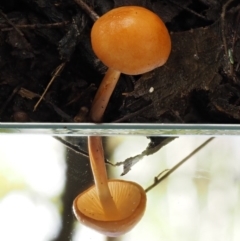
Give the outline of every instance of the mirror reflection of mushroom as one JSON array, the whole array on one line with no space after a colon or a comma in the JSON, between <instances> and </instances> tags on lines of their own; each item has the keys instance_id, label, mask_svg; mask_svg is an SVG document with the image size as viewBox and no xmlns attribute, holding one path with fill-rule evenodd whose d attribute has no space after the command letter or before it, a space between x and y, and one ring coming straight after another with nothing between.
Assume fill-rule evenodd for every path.
<instances>
[{"instance_id":1,"label":"mirror reflection of mushroom","mask_svg":"<svg viewBox=\"0 0 240 241\"><path fill-rule=\"evenodd\" d=\"M141 219L144 213L146 205L146 195L144 189L136 183L128 181L113 179L108 181L104 158L104 154L102 144L101 137L91 136L88 139L89 156L95 184L75 198L73 205L74 214L81 223L107 236L112 236L112 237L121 235L131 230Z\"/></svg>"},{"instance_id":2,"label":"mirror reflection of mushroom","mask_svg":"<svg viewBox=\"0 0 240 241\"><path fill-rule=\"evenodd\" d=\"M121 73L132 75L137 75L145 73L165 64L170 54L171 48L171 40L167 28L161 19L154 13L145 8L137 6L126 6L122 7L116 8L101 16L94 24L91 33L91 41L93 50L97 56L108 68L106 74L101 83L94 99L90 113L91 120L95 122L100 122L107 105Z\"/></svg>"}]
</instances>

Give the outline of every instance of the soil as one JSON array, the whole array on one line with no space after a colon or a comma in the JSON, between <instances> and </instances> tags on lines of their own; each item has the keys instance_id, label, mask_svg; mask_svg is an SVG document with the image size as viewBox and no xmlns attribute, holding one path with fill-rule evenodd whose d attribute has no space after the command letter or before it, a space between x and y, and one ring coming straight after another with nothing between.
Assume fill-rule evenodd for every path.
<instances>
[{"instance_id":1,"label":"soil","mask_svg":"<svg viewBox=\"0 0 240 241\"><path fill-rule=\"evenodd\" d=\"M101 15L113 8L125 5L137 5L145 7L158 14L164 21L171 34L172 44L172 52L166 65L141 76L128 76L122 74L110 101L102 121L107 122L150 123L240 123L240 5L238 0L145 0L112 0L98 1L90 0L85 1L93 13ZM97 59L92 50L90 40L90 33L93 22L90 14L82 9L74 0L9 0L0 2L0 122L89 122L88 114L93 98L106 70L105 66ZM37 106L40 97L43 97Z\"/></svg>"}]
</instances>

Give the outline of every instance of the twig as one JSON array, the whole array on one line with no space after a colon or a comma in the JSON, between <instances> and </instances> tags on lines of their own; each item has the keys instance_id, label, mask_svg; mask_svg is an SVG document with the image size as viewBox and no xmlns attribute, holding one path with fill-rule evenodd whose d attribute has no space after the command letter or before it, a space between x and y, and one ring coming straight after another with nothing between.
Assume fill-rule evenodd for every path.
<instances>
[{"instance_id":1,"label":"twig","mask_svg":"<svg viewBox=\"0 0 240 241\"><path fill-rule=\"evenodd\" d=\"M57 140L67 147L68 148L76 153L88 158L89 158L89 154L81 149L80 150L79 146L73 144L65 140L60 137L56 136L53 136L53 138ZM109 164L108 160L106 159L105 158L105 163L108 164Z\"/></svg>"},{"instance_id":2,"label":"twig","mask_svg":"<svg viewBox=\"0 0 240 241\"><path fill-rule=\"evenodd\" d=\"M56 68L56 69L53 75L53 76L45 89L43 93L38 101L35 105L33 111L35 111L40 103L44 97L49 88L53 82L58 76L64 68L66 64L66 62L65 62L61 64Z\"/></svg>"},{"instance_id":3,"label":"twig","mask_svg":"<svg viewBox=\"0 0 240 241\"><path fill-rule=\"evenodd\" d=\"M225 4L223 6L221 16L221 27L222 39L224 47L225 53L226 58L228 55L228 51L227 42L225 34L225 19L226 11L229 5L234 1L236 0L230 0Z\"/></svg>"},{"instance_id":4,"label":"twig","mask_svg":"<svg viewBox=\"0 0 240 241\"><path fill-rule=\"evenodd\" d=\"M56 28L64 26L70 23L68 22L70 21L66 21L62 22L46 24L29 24L15 25L15 27L24 29L28 29L45 28ZM5 27L5 25L3 25L3 27L0 25L2 28L1 31L10 31L14 29L12 28Z\"/></svg>"},{"instance_id":5,"label":"twig","mask_svg":"<svg viewBox=\"0 0 240 241\"><path fill-rule=\"evenodd\" d=\"M122 162L118 162L114 164L108 161L106 163L112 166L118 166L123 165L123 172L121 173L121 177L122 176L126 174L130 171L132 167L140 161L146 156L152 155L159 151L162 148L178 137L160 137L156 143L152 142L152 139L151 141L146 148L146 149L141 152L141 153L134 156L130 157L126 159Z\"/></svg>"},{"instance_id":6,"label":"twig","mask_svg":"<svg viewBox=\"0 0 240 241\"><path fill-rule=\"evenodd\" d=\"M191 9L189 9L189 8L182 5L172 0L167 0L170 2L173 4L174 4L180 8L181 8L193 14L194 15L198 16L200 18L206 20L210 20L208 19L204 16L198 13Z\"/></svg>"},{"instance_id":7,"label":"twig","mask_svg":"<svg viewBox=\"0 0 240 241\"><path fill-rule=\"evenodd\" d=\"M12 22L7 16L8 15L5 15L2 11L1 9L0 12L0 13L2 16L6 21L9 25L11 25L23 38L24 35Z\"/></svg>"},{"instance_id":8,"label":"twig","mask_svg":"<svg viewBox=\"0 0 240 241\"><path fill-rule=\"evenodd\" d=\"M147 110L154 105L152 104L150 104L142 108L141 109L134 112L126 115L114 121L113 122L113 123L117 123L122 122L138 115Z\"/></svg>"},{"instance_id":9,"label":"twig","mask_svg":"<svg viewBox=\"0 0 240 241\"><path fill-rule=\"evenodd\" d=\"M146 187L145 192L147 192L149 191L156 186L162 181L166 178L172 173L176 170L184 163L195 154L204 147L211 141L215 138L213 137L211 137L197 148L181 161L174 166L170 169L162 172L154 179L154 183L147 188ZM159 177L160 175L160 179Z\"/></svg>"},{"instance_id":10,"label":"twig","mask_svg":"<svg viewBox=\"0 0 240 241\"><path fill-rule=\"evenodd\" d=\"M75 145L74 145L71 143L65 140L60 137L56 136L53 136L53 138L57 140L67 147L68 148L76 153L88 158L89 158L89 157L88 153L80 149L79 146Z\"/></svg>"},{"instance_id":11,"label":"twig","mask_svg":"<svg viewBox=\"0 0 240 241\"><path fill-rule=\"evenodd\" d=\"M89 16L94 22L99 18L99 15L88 6L84 1L80 0L74 0Z\"/></svg>"},{"instance_id":12,"label":"twig","mask_svg":"<svg viewBox=\"0 0 240 241\"><path fill-rule=\"evenodd\" d=\"M68 121L69 122L73 122L73 118L67 114L58 107L53 103L52 102L47 100L44 97L43 99L46 103L47 104L64 120ZM20 88L20 90L18 92L19 95L21 95L21 97L29 99L40 98L40 95L37 94L24 88Z\"/></svg>"}]
</instances>

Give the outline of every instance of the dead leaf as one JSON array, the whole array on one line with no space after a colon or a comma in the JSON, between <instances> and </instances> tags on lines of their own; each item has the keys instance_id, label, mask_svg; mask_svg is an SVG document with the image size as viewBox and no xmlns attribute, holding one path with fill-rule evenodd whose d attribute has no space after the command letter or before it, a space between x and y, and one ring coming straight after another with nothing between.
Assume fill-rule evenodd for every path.
<instances>
[{"instance_id":1,"label":"dead leaf","mask_svg":"<svg viewBox=\"0 0 240 241\"><path fill-rule=\"evenodd\" d=\"M204 90L215 89L219 84L221 80L221 77L218 73L219 68L223 63L223 56L224 52L222 44L219 24L217 23L207 28L200 28L184 32L176 33L171 34L172 42L172 51L169 59L166 65L142 76L136 83L134 91L130 94L137 98L142 97L146 100L151 100L153 104L153 108L148 111L148 117L151 118L159 119L164 110L176 111L178 116L183 117L189 105L187 98L193 90ZM148 91L153 88L153 92Z\"/></svg>"}]
</instances>

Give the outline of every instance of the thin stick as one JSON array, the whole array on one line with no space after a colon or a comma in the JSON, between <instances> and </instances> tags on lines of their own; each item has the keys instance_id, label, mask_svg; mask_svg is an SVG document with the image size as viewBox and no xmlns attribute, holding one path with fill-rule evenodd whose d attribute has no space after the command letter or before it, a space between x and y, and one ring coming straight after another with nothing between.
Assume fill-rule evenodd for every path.
<instances>
[{"instance_id":1,"label":"thin stick","mask_svg":"<svg viewBox=\"0 0 240 241\"><path fill-rule=\"evenodd\" d=\"M99 15L88 6L84 1L80 0L74 0L89 16L94 22L99 18Z\"/></svg>"},{"instance_id":2,"label":"thin stick","mask_svg":"<svg viewBox=\"0 0 240 241\"><path fill-rule=\"evenodd\" d=\"M221 17L222 37L223 44L226 57L227 55L228 57L228 51L227 42L225 34L225 19L226 11L228 7L234 0L229 0L228 2L223 5Z\"/></svg>"},{"instance_id":3,"label":"thin stick","mask_svg":"<svg viewBox=\"0 0 240 241\"><path fill-rule=\"evenodd\" d=\"M57 136L53 136L53 138L57 140L67 147L68 148L76 153L88 158L89 158L89 157L88 153L80 149L79 146L73 144L67 141L62 138Z\"/></svg>"},{"instance_id":4,"label":"thin stick","mask_svg":"<svg viewBox=\"0 0 240 241\"><path fill-rule=\"evenodd\" d=\"M63 22L54 23L46 24L27 24L15 25L15 27L24 29L28 29L45 28L59 28L68 24L69 24L69 21L65 21ZM5 27L5 26L4 24L3 28L0 24L0 28L2 27L1 32L2 31L9 31L13 30L13 26L12 28Z\"/></svg>"},{"instance_id":5,"label":"thin stick","mask_svg":"<svg viewBox=\"0 0 240 241\"><path fill-rule=\"evenodd\" d=\"M38 101L35 105L33 111L35 111L40 103L44 97L49 88L53 82L60 73L64 68L66 64L66 62L65 62L61 64L56 68L56 69L53 75L53 76L47 86L43 93Z\"/></svg>"},{"instance_id":6,"label":"thin stick","mask_svg":"<svg viewBox=\"0 0 240 241\"><path fill-rule=\"evenodd\" d=\"M184 163L195 154L204 147L215 138L213 137L212 137L210 138L198 147L186 157L181 161L174 166L170 169L165 171L160 174L160 178L156 177L155 178L154 183L147 188L145 190L146 193L156 186L162 181L165 179L172 173L176 170ZM161 175L163 173L165 174Z\"/></svg>"},{"instance_id":7,"label":"thin stick","mask_svg":"<svg viewBox=\"0 0 240 241\"><path fill-rule=\"evenodd\" d=\"M208 20L206 17L198 13L191 9L189 9L189 8L182 5L172 0L167 0L170 2L173 4L174 4L180 8L181 8L197 16L202 19L207 20Z\"/></svg>"},{"instance_id":8,"label":"thin stick","mask_svg":"<svg viewBox=\"0 0 240 241\"><path fill-rule=\"evenodd\" d=\"M226 34L225 29L226 28L225 23L225 17L227 9L230 4L236 0L228 0L223 6L221 16L221 27L222 39L224 47L225 55L228 60L229 73L232 74L233 72L233 63L231 63L231 54L228 53L231 53L231 49L228 49L227 42Z\"/></svg>"},{"instance_id":9,"label":"thin stick","mask_svg":"<svg viewBox=\"0 0 240 241\"><path fill-rule=\"evenodd\" d=\"M0 9L0 13L5 20L6 20L9 25L11 25L23 38L24 35L12 22L7 16L8 15L5 15Z\"/></svg>"},{"instance_id":10,"label":"thin stick","mask_svg":"<svg viewBox=\"0 0 240 241\"><path fill-rule=\"evenodd\" d=\"M112 122L115 123L119 123L129 119L138 115L147 110L154 105L152 103L142 108L141 109L134 112L126 115Z\"/></svg>"}]
</instances>

